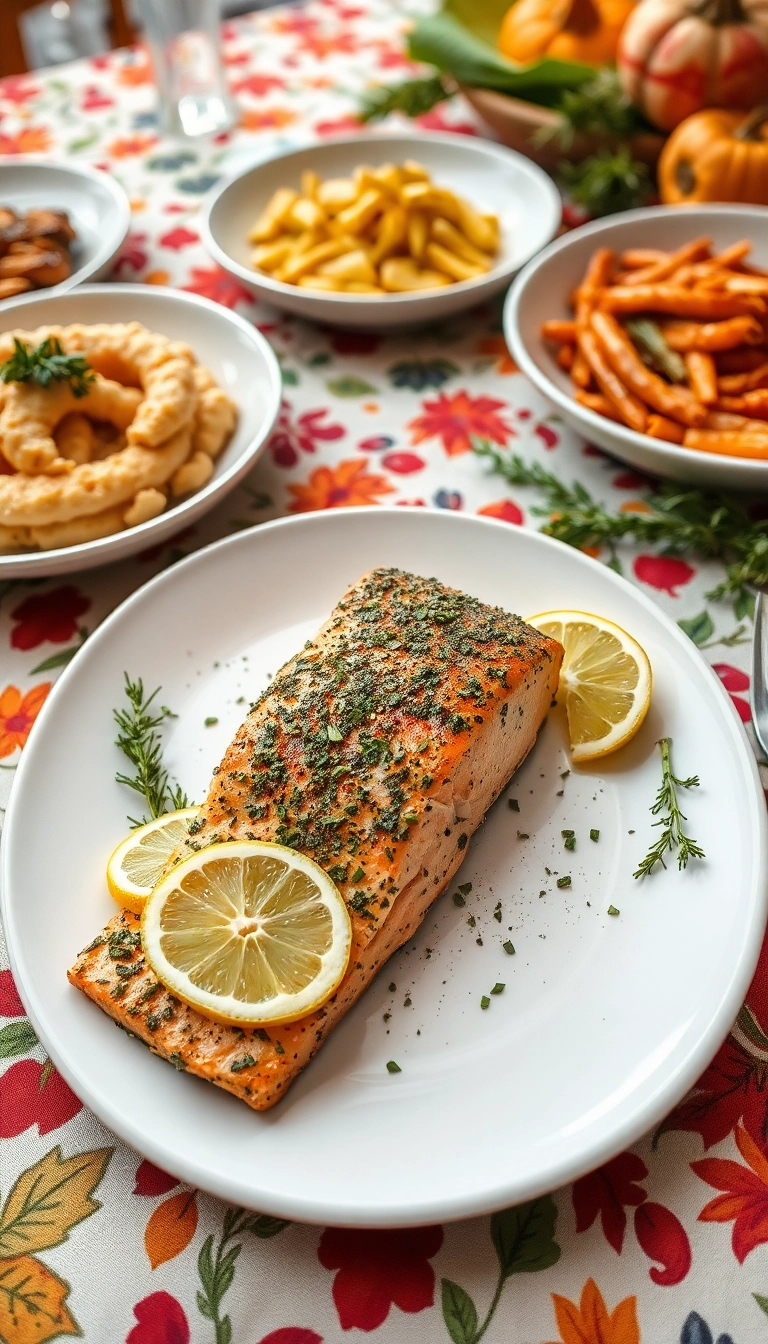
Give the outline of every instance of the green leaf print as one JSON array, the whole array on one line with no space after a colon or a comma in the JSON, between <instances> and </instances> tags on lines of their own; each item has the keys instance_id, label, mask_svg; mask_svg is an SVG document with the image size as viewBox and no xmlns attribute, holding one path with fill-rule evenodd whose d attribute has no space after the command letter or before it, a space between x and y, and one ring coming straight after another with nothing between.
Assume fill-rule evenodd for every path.
<instances>
[{"instance_id":1,"label":"green leaf print","mask_svg":"<svg viewBox=\"0 0 768 1344\"><path fill-rule=\"evenodd\" d=\"M378 390L374 385L354 376L344 376L337 379L330 380L325 384L331 394L340 398L352 398L365 395L377 394Z\"/></svg>"},{"instance_id":2,"label":"green leaf print","mask_svg":"<svg viewBox=\"0 0 768 1344\"><path fill-rule=\"evenodd\" d=\"M459 1285L447 1279L442 1279L442 1309L444 1321L453 1344L473 1344L476 1337L478 1321L476 1308L469 1294Z\"/></svg>"},{"instance_id":3,"label":"green leaf print","mask_svg":"<svg viewBox=\"0 0 768 1344\"><path fill-rule=\"evenodd\" d=\"M9 1024L0 1031L0 1059L8 1058L27 1053L37 1044L37 1037L30 1023L24 1020L9 1023Z\"/></svg>"},{"instance_id":4,"label":"green leaf print","mask_svg":"<svg viewBox=\"0 0 768 1344\"><path fill-rule=\"evenodd\" d=\"M551 1267L559 1260L561 1251L554 1239L557 1210L552 1198L548 1196L495 1214L491 1220L491 1235L497 1254L502 1275L506 1277L516 1273L535 1272Z\"/></svg>"},{"instance_id":5,"label":"green leaf print","mask_svg":"<svg viewBox=\"0 0 768 1344\"><path fill-rule=\"evenodd\" d=\"M678 625L698 647L702 645L714 635L714 624L708 612L705 608L701 613L694 617L678 621Z\"/></svg>"}]
</instances>

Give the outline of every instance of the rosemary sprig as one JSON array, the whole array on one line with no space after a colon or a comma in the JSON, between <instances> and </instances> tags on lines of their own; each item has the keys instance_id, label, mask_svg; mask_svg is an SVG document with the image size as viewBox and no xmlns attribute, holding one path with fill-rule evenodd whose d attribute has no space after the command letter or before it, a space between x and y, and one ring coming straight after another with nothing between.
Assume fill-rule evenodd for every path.
<instances>
[{"instance_id":1,"label":"rosemary sprig","mask_svg":"<svg viewBox=\"0 0 768 1344\"><path fill-rule=\"evenodd\" d=\"M616 69L604 67L596 72L595 77L574 89L564 89L555 110L558 121L536 132L533 137L534 143L540 146L553 140L565 154L572 148L575 137L579 133L615 147L626 142L638 131L648 129L648 124L626 96Z\"/></svg>"},{"instance_id":2,"label":"rosemary sprig","mask_svg":"<svg viewBox=\"0 0 768 1344\"><path fill-rule=\"evenodd\" d=\"M447 76L436 74L434 76L422 77L404 81L392 86L379 86L364 94L359 113L362 122L380 121L392 112L399 112L412 119L429 112L434 106L451 97L456 91L456 84Z\"/></svg>"},{"instance_id":3,"label":"rosemary sprig","mask_svg":"<svg viewBox=\"0 0 768 1344\"><path fill-rule=\"evenodd\" d=\"M34 381L45 389L54 381L67 382L76 398L84 397L88 392L90 383L94 381L95 375L86 358L80 355L65 355L57 337L49 337L32 350L18 338L14 338L14 354L0 366L0 378L4 383Z\"/></svg>"},{"instance_id":4,"label":"rosemary sprig","mask_svg":"<svg viewBox=\"0 0 768 1344\"><path fill-rule=\"evenodd\" d=\"M160 688L146 698L141 678L133 682L125 672L125 693L129 707L113 710L113 717L118 729L116 744L134 768L135 775L116 773L116 781L132 789L144 798L149 808L150 818L127 818L133 828L169 811L190 807L189 800L178 784L171 783L162 758L162 739L157 731L173 713L166 706L152 707Z\"/></svg>"},{"instance_id":5,"label":"rosemary sprig","mask_svg":"<svg viewBox=\"0 0 768 1344\"><path fill-rule=\"evenodd\" d=\"M603 149L575 164L565 160L558 167L558 171L576 203L580 205L593 217L602 217L615 213L640 207L647 204L653 192L653 186L649 170L644 163L634 158L629 147L620 145L617 149Z\"/></svg>"},{"instance_id":6,"label":"rosemary sprig","mask_svg":"<svg viewBox=\"0 0 768 1344\"><path fill-rule=\"evenodd\" d=\"M696 842L684 834L683 823L688 818L682 813L677 799L676 788L689 788L698 787L700 783L698 775L682 780L673 774L671 762L671 739L665 736L656 744L660 747L662 766L662 781L654 803L650 810L659 819L652 825L662 828L658 840L651 847L633 876L637 879L651 874L658 863L665 869L664 855L677 850L678 870L686 868L690 858L705 858L704 852Z\"/></svg>"},{"instance_id":7,"label":"rosemary sprig","mask_svg":"<svg viewBox=\"0 0 768 1344\"><path fill-rule=\"evenodd\" d=\"M474 453L490 462L492 469L514 486L534 486L543 492L547 507L532 509L533 513L547 518L543 532L577 548L606 545L611 548L623 538L661 546L665 554L695 553L724 563L726 571L725 578L705 595L712 600L733 597L739 619L753 606L748 587L768 584L768 519L753 520L740 502L725 495L713 495L664 481L647 500L648 512L612 513L577 482L568 487L538 463L527 463L518 455L506 456L486 441L474 441Z\"/></svg>"}]
</instances>

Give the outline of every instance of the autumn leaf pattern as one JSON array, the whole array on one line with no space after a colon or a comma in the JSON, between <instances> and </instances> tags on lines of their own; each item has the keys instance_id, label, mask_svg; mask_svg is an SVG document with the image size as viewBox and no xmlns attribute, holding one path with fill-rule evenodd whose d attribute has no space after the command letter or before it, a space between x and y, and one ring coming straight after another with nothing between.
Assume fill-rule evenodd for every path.
<instances>
[{"instance_id":1,"label":"autumn leaf pattern","mask_svg":"<svg viewBox=\"0 0 768 1344\"><path fill-rule=\"evenodd\" d=\"M149 1218L145 1231L144 1241L146 1252L153 1270L182 1253L190 1243L196 1231L198 1220L198 1212L194 1190L173 1195L155 1208Z\"/></svg>"}]
</instances>

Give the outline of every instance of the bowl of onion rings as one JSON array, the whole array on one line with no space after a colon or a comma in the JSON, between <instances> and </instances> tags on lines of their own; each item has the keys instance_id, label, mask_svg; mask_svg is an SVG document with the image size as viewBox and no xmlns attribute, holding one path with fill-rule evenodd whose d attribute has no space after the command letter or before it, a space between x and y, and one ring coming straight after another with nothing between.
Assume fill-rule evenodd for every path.
<instances>
[{"instance_id":1,"label":"bowl of onion rings","mask_svg":"<svg viewBox=\"0 0 768 1344\"><path fill-rule=\"evenodd\" d=\"M265 446L280 408L281 380L278 362L263 335L237 314L204 298L160 287L91 285L57 296L41 294L0 309L0 574L46 576L108 563L154 546L193 523L223 498L253 466Z\"/></svg>"}]
</instances>

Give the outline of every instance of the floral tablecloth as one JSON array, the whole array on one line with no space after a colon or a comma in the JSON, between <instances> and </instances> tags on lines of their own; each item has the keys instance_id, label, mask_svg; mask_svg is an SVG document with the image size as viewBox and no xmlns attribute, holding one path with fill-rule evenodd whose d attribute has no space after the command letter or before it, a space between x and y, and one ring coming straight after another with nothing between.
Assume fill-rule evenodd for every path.
<instances>
[{"instance_id":1,"label":"floral tablecloth","mask_svg":"<svg viewBox=\"0 0 768 1344\"><path fill-rule=\"evenodd\" d=\"M81 1106L36 1041L7 969L0 978L0 1341L25 1344L81 1334L94 1344L318 1344L369 1335L387 1344L476 1344L638 1344L750 1344L768 1338L768 952L735 1028L694 1090L656 1132L591 1175L528 1206L466 1223L397 1232L323 1230L245 1213L183 1186L119 1143ZM62 581L8 583L0 593L0 788L8 794L16 762L54 679L97 623L140 583L213 538L278 515L353 504L412 503L476 513L536 527L531 491L512 492L470 452L472 435L539 462L617 507L636 508L645 482L567 433L512 364L501 334L498 308L477 312L409 339L321 330L266 309L210 262L198 238L200 204L223 172L293 140L356 128L355 107L365 84L403 76L402 14L384 0L315 0L304 7L269 11L224 28L224 59L239 111L238 129L208 145L164 141L157 131L150 71L143 50L124 51L0 83L0 153L82 157L117 176L132 199L133 227L114 271L114 280L171 283L236 308L266 332L282 363L286 400L267 454L246 483L203 523L129 562ZM625 549L619 558L628 579L651 593L709 657L747 725L749 613L705 598L719 576L716 567ZM478 133L472 112L458 100L420 119L422 128Z\"/></svg>"}]
</instances>

